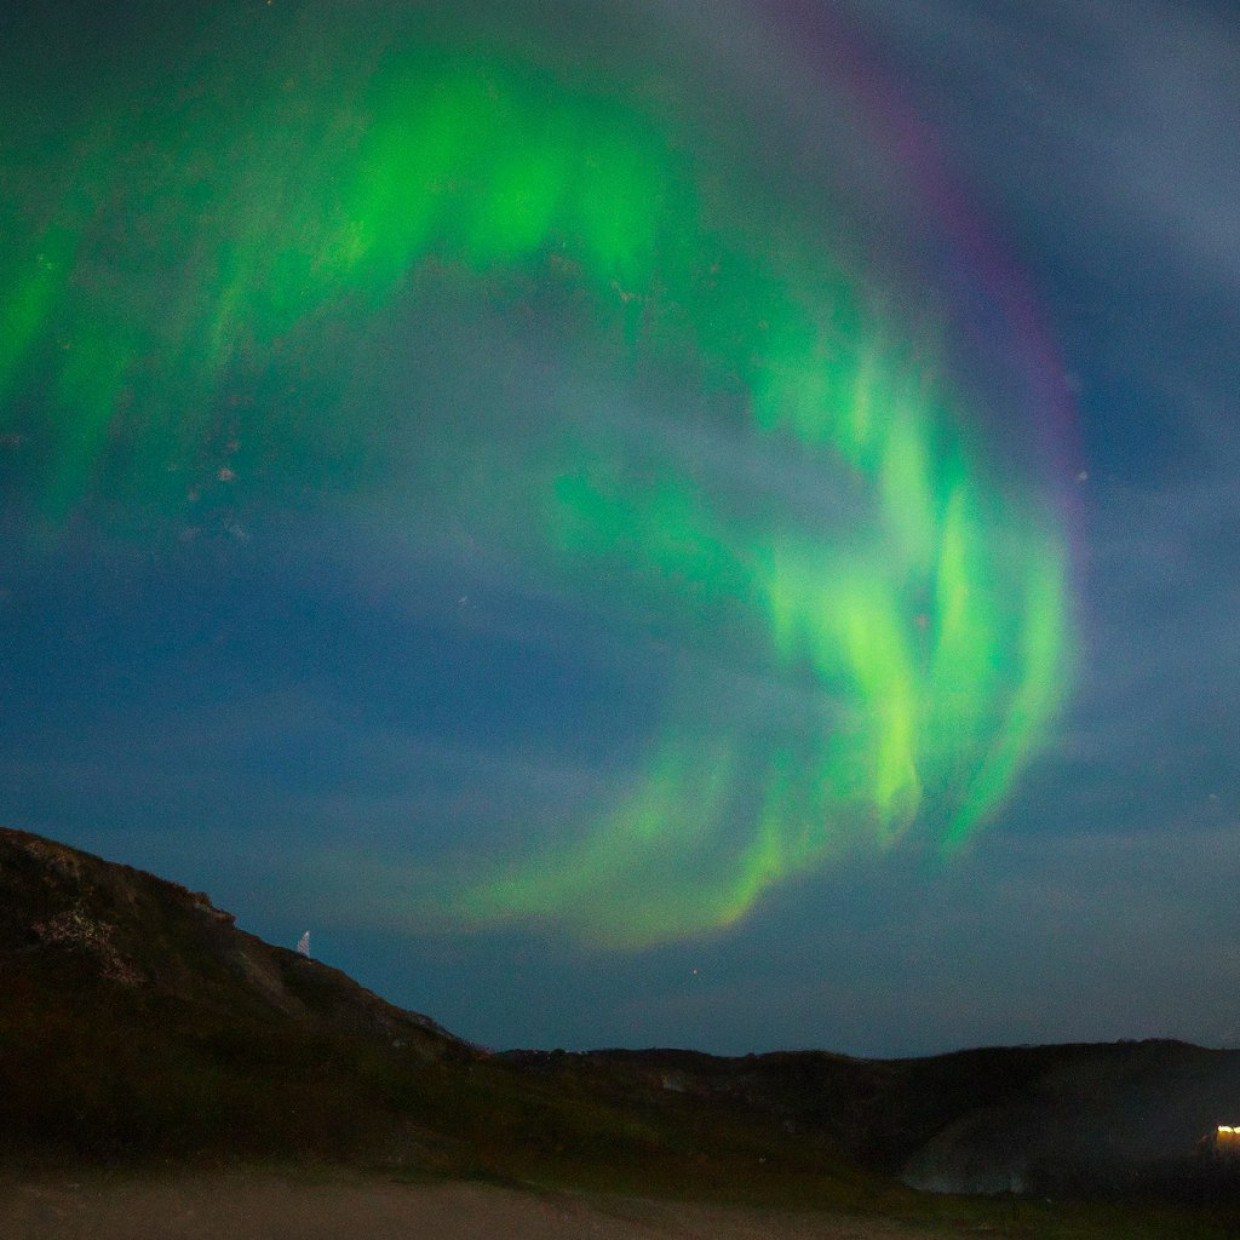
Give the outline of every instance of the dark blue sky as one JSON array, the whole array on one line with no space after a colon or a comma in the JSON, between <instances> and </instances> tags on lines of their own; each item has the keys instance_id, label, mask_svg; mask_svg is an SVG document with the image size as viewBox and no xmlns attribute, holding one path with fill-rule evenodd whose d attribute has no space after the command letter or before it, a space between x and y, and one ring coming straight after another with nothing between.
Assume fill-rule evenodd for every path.
<instances>
[{"instance_id":1,"label":"dark blue sky","mask_svg":"<svg viewBox=\"0 0 1240 1240\"><path fill-rule=\"evenodd\" d=\"M24 331L23 268L72 273L17 363L0 355L0 819L205 890L245 928L290 948L308 927L315 955L487 1046L680 1045L727 1053L810 1046L881 1056L969 1045L1158 1036L1240 1046L1240 245L1240 16L1227 4L952 0L626 1L601 21L582 3L360 4L318 26L319 5L278 4L276 35L239 3L173 28L145 10L66 4L11 16L2 67L25 104L2 124L8 234L34 237L31 263L15 241L0 256L7 338ZM517 293L488 272L478 288L430 265L382 296L343 287L263 333L262 213L285 220L292 253L313 251L300 185L328 193L367 138L349 100L325 106L323 82L376 82L420 21L447 45L538 70L672 118L663 162L720 184L719 252L756 270L805 236L854 273L865 313L941 350L932 367L969 410L958 433L996 493L1041 496L1069 555L1071 640L1063 650L1063 695L991 812L957 852L935 846L951 801L923 771L924 795L883 845L817 844L737 911L701 914L761 820L772 753L822 760L813 736L849 726L847 697L821 667L777 661L747 593L755 553L730 559L709 540L776 528L807 556L816 530L844 542L869 518L872 490L836 461L753 440L716 306L708 324L683 310L705 380L671 349L680 303L646 294L670 324L654 364L622 361L633 329L585 330L582 294L527 266ZM579 450L597 488L635 489L604 545L581 534L572 559L551 557L534 494L545 479L572 477ZM524 874L544 863L557 875L536 911L453 904L469 876ZM270 159L302 98L319 136ZM855 816L836 775L797 802ZM244 75L255 60L282 65L278 99ZM129 315L147 333L104 384ZM591 102L599 130L627 135L625 113ZM626 909L660 932L617 942ZM61 260L49 222L67 220L78 248ZM909 606L912 648L941 621ZM154 71L137 51L145 30L171 69ZM80 373L55 358L106 341ZM157 469L124 471L161 434ZM711 755L730 780L716 815ZM180 55L197 88L170 86ZM682 495L709 497L713 526ZM995 569L995 608L1014 607ZM880 681L865 709L890 705Z\"/></svg>"}]
</instances>

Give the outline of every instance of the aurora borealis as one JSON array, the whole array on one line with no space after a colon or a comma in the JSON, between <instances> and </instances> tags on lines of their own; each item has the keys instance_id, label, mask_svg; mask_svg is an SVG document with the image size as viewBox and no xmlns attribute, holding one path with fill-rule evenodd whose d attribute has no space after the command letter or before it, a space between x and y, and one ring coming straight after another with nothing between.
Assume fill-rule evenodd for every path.
<instances>
[{"instance_id":1,"label":"aurora borealis","mask_svg":"<svg viewBox=\"0 0 1240 1240\"><path fill-rule=\"evenodd\" d=\"M948 882L1010 813L1078 698L1082 462L1050 322L996 224L971 203L874 48L860 5L728 5L720 22L627 3L603 15L569 1L525 6L233 4L154 26L145 8L64 44L56 12L15 25L14 55L43 67L5 123L0 279L0 467L10 551L12 650L42 631L49 670L13 663L10 700L31 699L5 736L23 754L5 809L10 824L89 842L134 832L109 794L81 790L90 811L56 810L58 769L132 768L136 790L174 770L189 780L134 836L139 865L170 847L256 876L318 927L449 950L529 953L532 941L597 962L724 947L850 875L919 872L928 887ZM813 105L812 124L785 100L796 83ZM86 63L82 83L54 70Z\"/></svg>"}]
</instances>

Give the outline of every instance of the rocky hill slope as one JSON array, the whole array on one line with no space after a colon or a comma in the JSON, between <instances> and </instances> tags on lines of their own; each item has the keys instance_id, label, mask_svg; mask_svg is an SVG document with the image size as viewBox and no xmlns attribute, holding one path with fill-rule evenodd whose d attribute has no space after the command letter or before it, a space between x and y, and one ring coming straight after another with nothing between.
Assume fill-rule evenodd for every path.
<instances>
[{"instance_id":1,"label":"rocky hill slope","mask_svg":"<svg viewBox=\"0 0 1240 1240\"><path fill-rule=\"evenodd\" d=\"M206 894L27 833L0 828L0 966L11 985L93 992L120 991L148 1001L193 1008L199 1018L276 1025L289 1022L310 1033L345 1033L401 1042L418 1057L435 1059L469 1049L428 1017L395 1008L342 973L305 956L276 947L236 928L234 915L213 906Z\"/></svg>"},{"instance_id":2,"label":"rocky hill slope","mask_svg":"<svg viewBox=\"0 0 1240 1240\"><path fill-rule=\"evenodd\" d=\"M343 1151L375 1127L362 1113L365 1077L468 1063L479 1053L426 1017L391 1006L337 970L236 929L232 915L214 907L204 894L21 831L0 830L0 1150L48 1149L99 1157L132 1151L178 1153L235 1148L239 1152Z\"/></svg>"}]
</instances>

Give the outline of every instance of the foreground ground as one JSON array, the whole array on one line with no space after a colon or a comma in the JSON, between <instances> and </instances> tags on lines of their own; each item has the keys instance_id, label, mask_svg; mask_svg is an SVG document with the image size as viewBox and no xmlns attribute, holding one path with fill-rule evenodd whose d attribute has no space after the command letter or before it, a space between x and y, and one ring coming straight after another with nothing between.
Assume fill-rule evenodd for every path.
<instances>
[{"instance_id":1,"label":"foreground ground","mask_svg":"<svg viewBox=\"0 0 1240 1240\"><path fill-rule=\"evenodd\" d=\"M333 1178L319 1181L249 1173L142 1179L72 1178L66 1175L14 1178L0 1184L0 1235L7 1240L245 1240L471 1240L723 1240L929 1240L962 1233L819 1213L792 1213L559 1192L539 1194L483 1184L403 1184Z\"/></svg>"}]
</instances>

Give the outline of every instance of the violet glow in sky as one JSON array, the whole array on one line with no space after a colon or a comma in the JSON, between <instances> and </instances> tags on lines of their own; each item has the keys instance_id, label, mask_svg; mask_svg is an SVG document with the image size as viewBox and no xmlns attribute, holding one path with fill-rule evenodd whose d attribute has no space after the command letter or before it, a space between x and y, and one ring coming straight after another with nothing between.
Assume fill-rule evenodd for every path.
<instances>
[{"instance_id":1,"label":"violet glow in sky","mask_svg":"<svg viewBox=\"0 0 1240 1240\"><path fill-rule=\"evenodd\" d=\"M1187 608L1146 572L1150 545L1199 539L1189 498L1227 459L1225 348L1196 367L1193 407L1140 369L1162 353L1161 380L1235 310L1235 287L1185 249L1183 232L1236 257L1214 165L1184 170L1191 211L1118 177L1131 119L1089 97L1091 76L1147 84L1162 123L1208 127L1237 87L1213 49L1236 34L1211 13L1092 9L1065 59L1053 4L1007 24L970 4L618 5L605 16L569 2L522 6L231 6L156 34L161 55L139 54L142 11L87 20L74 8L15 25L8 43L31 74L5 136L4 352L5 694L0 810L7 820L204 887L256 931L292 942L310 924L321 954L393 998L490 1044L680 1043L728 1051L797 1044L879 1053L984 1041L1171 1033L1214 1041L1231 1035L1226 937L1192 968L1179 959L1236 872L1223 747L1192 732L1199 715L1147 686L1185 683L1159 633ZM1214 280L1192 339L1163 331L1125 362L1145 312ZM1118 325L1101 316L1153 234L1179 227ZM1217 73L1211 100L1181 100L1178 56ZM1022 143L1049 163L1034 185L1013 153ZM1089 211L1114 192L1105 231ZM1221 568L1227 541L1203 540Z\"/></svg>"}]
</instances>

